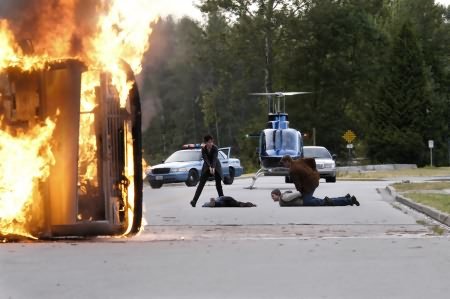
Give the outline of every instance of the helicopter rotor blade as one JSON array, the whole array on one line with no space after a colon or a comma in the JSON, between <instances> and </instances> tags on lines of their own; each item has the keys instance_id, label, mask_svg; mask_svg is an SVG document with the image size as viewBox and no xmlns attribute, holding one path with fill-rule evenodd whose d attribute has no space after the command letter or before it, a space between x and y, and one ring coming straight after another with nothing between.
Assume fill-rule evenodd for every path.
<instances>
[{"instance_id":1,"label":"helicopter rotor blade","mask_svg":"<svg viewBox=\"0 0 450 299\"><path fill-rule=\"evenodd\" d=\"M265 95L269 96L274 95L278 95L278 93L249 93L249 95Z\"/></svg>"},{"instance_id":2,"label":"helicopter rotor blade","mask_svg":"<svg viewBox=\"0 0 450 299\"><path fill-rule=\"evenodd\" d=\"M271 96L275 96L280 97L285 96L298 95L305 94L309 94L312 92L274 92L272 93L249 93L249 95Z\"/></svg>"},{"instance_id":3,"label":"helicopter rotor blade","mask_svg":"<svg viewBox=\"0 0 450 299\"><path fill-rule=\"evenodd\" d=\"M282 92L280 93L286 96L294 95L309 94L313 92L311 92Z\"/></svg>"},{"instance_id":4,"label":"helicopter rotor blade","mask_svg":"<svg viewBox=\"0 0 450 299\"><path fill-rule=\"evenodd\" d=\"M268 113L284 113L286 107L285 102L286 96L308 94L312 92L273 92L271 93L249 93L249 95L260 96L265 96L267 97L268 109Z\"/></svg>"}]
</instances>

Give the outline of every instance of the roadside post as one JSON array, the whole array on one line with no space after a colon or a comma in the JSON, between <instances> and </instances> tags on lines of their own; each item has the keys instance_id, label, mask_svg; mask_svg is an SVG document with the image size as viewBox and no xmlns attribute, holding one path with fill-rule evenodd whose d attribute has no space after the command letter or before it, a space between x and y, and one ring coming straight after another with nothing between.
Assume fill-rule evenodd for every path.
<instances>
[{"instance_id":1,"label":"roadside post","mask_svg":"<svg viewBox=\"0 0 450 299\"><path fill-rule=\"evenodd\" d=\"M356 138L356 134L352 131L351 130L347 130L342 137L347 141L348 157L348 165L350 162L351 157L351 153L353 146L352 141Z\"/></svg>"},{"instance_id":2,"label":"roadside post","mask_svg":"<svg viewBox=\"0 0 450 299\"><path fill-rule=\"evenodd\" d=\"M430 165L432 168L433 164L433 160L432 151L434 147L434 140L428 140L428 146L430 150Z\"/></svg>"}]
</instances>

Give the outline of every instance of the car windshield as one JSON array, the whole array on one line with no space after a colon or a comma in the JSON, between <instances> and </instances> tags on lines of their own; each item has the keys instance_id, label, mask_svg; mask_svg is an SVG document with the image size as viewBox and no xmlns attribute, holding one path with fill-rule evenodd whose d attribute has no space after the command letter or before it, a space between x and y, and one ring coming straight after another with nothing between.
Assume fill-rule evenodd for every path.
<instances>
[{"instance_id":1,"label":"car windshield","mask_svg":"<svg viewBox=\"0 0 450 299\"><path fill-rule=\"evenodd\" d=\"M330 154L326 148L312 148L304 147L304 157L313 158L323 158L330 159L332 158Z\"/></svg>"},{"instance_id":2,"label":"car windshield","mask_svg":"<svg viewBox=\"0 0 450 299\"><path fill-rule=\"evenodd\" d=\"M201 151L197 151L190 150L186 151L179 151L175 152L166 159L165 163L172 162L180 162L195 161L199 161L201 158Z\"/></svg>"}]
</instances>

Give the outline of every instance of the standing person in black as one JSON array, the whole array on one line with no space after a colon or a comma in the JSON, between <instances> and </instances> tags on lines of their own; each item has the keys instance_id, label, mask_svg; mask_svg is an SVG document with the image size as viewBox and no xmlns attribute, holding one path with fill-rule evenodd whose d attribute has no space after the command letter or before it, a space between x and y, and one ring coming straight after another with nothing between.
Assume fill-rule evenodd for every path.
<instances>
[{"instance_id":1,"label":"standing person in black","mask_svg":"<svg viewBox=\"0 0 450 299\"><path fill-rule=\"evenodd\" d=\"M204 162L201 172L200 180L198 185L193 199L190 203L194 208L209 176L214 176L215 180L216 187L219 197L224 195L223 193L221 181L222 179L222 171L221 164L218 157L218 146L214 145L213 138L211 135L204 136L204 141L205 145L203 146L201 151Z\"/></svg>"}]
</instances>

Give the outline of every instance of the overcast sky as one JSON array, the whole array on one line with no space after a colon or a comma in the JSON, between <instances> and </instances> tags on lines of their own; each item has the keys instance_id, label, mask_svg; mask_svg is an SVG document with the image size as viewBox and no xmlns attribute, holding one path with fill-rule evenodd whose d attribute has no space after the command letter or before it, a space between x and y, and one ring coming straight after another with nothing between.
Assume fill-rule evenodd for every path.
<instances>
[{"instance_id":1,"label":"overcast sky","mask_svg":"<svg viewBox=\"0 0 450 299\"><path fill-rule=\"evenodd\" d=\"M195 19L201 19L201 14L199 10L194 5L194 3L198 3L198 0L151 0L153 5L155 5L155 9L163 16L170 14L180 17L187 15Z\"/></svg>"},{"instance_id":2,"label":"overcast sky","mask_svg":"<svg viewBox=\"0 0 450 299\"><path fill-rule=\"evenodd\" d=\"M153 2L158 13L162 15L172 14L178 17L182 17L183 15L187 15L196 19L201 19L201 14L199 10L194 6L194 3L198 3L200 0L150 0ZM445 5L450 5L450 0L436 0L434 1Z\"/></svg>"}]
</instances>

